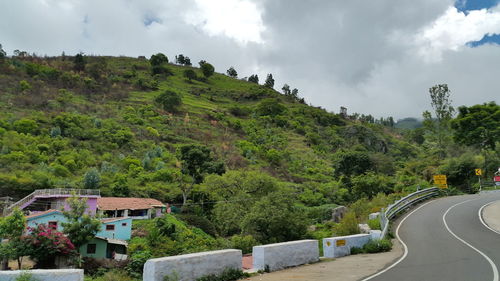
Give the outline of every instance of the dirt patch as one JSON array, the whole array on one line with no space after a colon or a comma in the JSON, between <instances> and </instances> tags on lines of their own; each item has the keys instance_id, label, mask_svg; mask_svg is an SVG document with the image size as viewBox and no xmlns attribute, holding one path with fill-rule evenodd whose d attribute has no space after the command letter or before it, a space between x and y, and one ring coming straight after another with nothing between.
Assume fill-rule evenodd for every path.
<instances>
[{"instance_id":1,"label":"dirt patch","mask_svg":"<svg viewBox=\"0 0 500 281\"><path fill-rule=\"evenodd\" d=\"M403 246L395 239L392 241L394 245L392 251L384 253L372 254L365 254L349 256L327 261L323 261L315 264L301 266L270 273L263 274L246 279L255 281L259 280L266 281L290 280L305 281L355 281L371 275L383 269L391 264L403 254Z\"/></svg>"}]
</instances>

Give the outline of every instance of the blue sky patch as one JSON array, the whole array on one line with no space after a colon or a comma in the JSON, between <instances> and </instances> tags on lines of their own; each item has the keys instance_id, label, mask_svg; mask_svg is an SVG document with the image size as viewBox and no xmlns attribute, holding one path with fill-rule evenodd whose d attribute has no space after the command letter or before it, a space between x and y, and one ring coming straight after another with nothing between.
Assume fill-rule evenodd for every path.
<instances>
[{"instance_id":1,"label":"blue sky patch","mask_svg":"<svg viewBox=\"0 0 500 281\"><path fill-rule=\"evenodd\" d=\"M458 10L467 14L471 10L488 9L495 6L499 4L500 0L456 0L455 6ZM477 41L473 41L466 43L470 47L477 47L486 44L500 44L500 34L486 34L481 40Z\"/></svg>"},{"instance_id":2,"label":"blue sky patch","mask_svg":"<svg viewBox=\"0 0 500 281\"><path fill-rule=\"evenodd\" d=\"M474 10L487 9L496 6L500 1L500 0L456 0L455 5L455 6L459 11L467 13L467 11Z\"/></svg>"}]
</instances>

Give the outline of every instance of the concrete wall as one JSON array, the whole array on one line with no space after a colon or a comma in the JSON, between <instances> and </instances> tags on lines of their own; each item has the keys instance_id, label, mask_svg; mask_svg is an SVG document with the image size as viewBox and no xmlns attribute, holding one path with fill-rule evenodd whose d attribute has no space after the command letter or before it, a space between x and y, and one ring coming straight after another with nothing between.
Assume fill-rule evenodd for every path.
<instances>
[{"instance_id":1,"label":"concrete wall","mask_svg":"<svg viewBox=\"0 0 500 281\"><path fill-rule=\"evenodd\" d=\"M330 258L335 258L350 255L351 249L352 247L356 247L361 248L372 239L370 234L355 234L357 235L343 236L328 238L323 239L323 248L324 256Z\"/></svg>"},{"instance_id":2,"label":"concrete wall","mask_svg":"<svg viewBox=\"0 0 500 281\"><path fill-rule=\"evenodd\" d=\"M184 281L190 281L195 280L200 277L212 274L220 274L227 268L242 269L242 254L241 250L236 250L230 249L228 250L224 250L204 252L175 256L161 258L151 259L145 263L144 268L143 281L163 281L165 276L169 276L179 278L173 280Z\"/></svg>"},{"instance_id":3,"label":"concrete wall","mask_svg":"<svg viewBox=\"0 0 500 281\"><path fill-rule=\"evenodd\" d=\"M295 241L257 246L253 247L253 267L257 270L265 270L267 266L270 271L274 271L289 267L315 262L319 261L319 253L318 240L301 240L299 241Z\"/></svg>"},{"instance_id":4,"label":"concrete wall","mask_svg":"<svg viewBox=\"0 0 500 281\"><path fill-rule=\"evenodd\" d=\"M15 281L23 272L31 274L33 279L39 281L84 281L84 271L81 269L61 269L59 270L39 270L17 271L19 270L13 271L0 271L0 281Z\"/></svg>"}]
</instances>

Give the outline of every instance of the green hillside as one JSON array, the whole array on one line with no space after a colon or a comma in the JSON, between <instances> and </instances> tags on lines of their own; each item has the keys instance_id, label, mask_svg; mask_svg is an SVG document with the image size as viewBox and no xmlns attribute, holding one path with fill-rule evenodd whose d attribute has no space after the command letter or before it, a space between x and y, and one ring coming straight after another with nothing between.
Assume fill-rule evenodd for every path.
<instances>
[{"instance_id":1,"label":"green hillside","mask_svg":"<svg viewBox=\"0 0 500 281\"><path fill-rule=\"evenodd\" d=\"M294 91L276 92L273 88L280 88L269 81L264 85L235 78L216 72L204 61L201 68L169 63L159 54L149 60L144 58L75 56L37 57L22 53L12 57L0 58L0 195L19 199L37 189L58 188L81 188L100 189L103 196L151 197L173 205L182 213L175 217L196 228L194 232L202 243L200 249L235 247L249 250L253 244L354 233L352 220L338 224L326 223L331 217L331 210L339 205L350 205L354 222L366 221L368 213L377 211L402 194L432 185L432 174L442 173L448 175L450 189L473 193L477 188L474 168L483 167L486 175L491 175L500 163L494 137L478 142L490 145L485 148L477 145L481 132L454 139L450 126L437 131L432 118L428 118L425 129L399 131L391 122L370 122L358 115L342 116L308 105ZM195 251L174 231L157 234L151 221L131 244L142 258ZM498 105L491 103L470 110L491 110L490 128L498 128ZM452 120L452 126L458 132L471 122L461 123L462 119ZM154 242L161 238L174 248L156 248ZM467 108L460 108L460 116L468 114Z\"/></svg>"}]
</instances>

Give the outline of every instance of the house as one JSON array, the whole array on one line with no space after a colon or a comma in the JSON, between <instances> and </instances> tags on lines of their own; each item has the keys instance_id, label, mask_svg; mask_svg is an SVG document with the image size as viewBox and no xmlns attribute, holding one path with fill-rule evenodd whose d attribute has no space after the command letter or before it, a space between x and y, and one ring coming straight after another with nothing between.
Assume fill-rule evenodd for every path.
<instances>
[{"instance_id":1,"label":"house","mask_svg":"<svg viewBox=\"0 0 500 281\"><path fill-rule=\"evenodd\" d=\"M49 210L47 211L35 213L26 217L27 222L27 226L33 228L40 224L45 224L50 227L58 231L62 232L63 228L62 227L62 223L67 222L67 220L64 216L62 212L58 210Z\"/></svg>"},{"instance_id":2,"label":"house","mask_svg":"<svg viewBox=\"0 0 500 281\"><path fill-rule=\"evenodd\" d=\"M112 197L103 197L97 199L97 210L99 214L105 217L129 217L133 219L149 219L162 216L165 213L167 206L155 199L147 198L134 198Z\"/></svg>"},{"instance_id":3,"label":"house","mask_svg":"<svg viewBox=\"0 0 500 281\"><path fill-rule=\"evenodd\" d=\"M131 239L132 218L106 218L101 220L101 227L100 231L96 233L96 237L80 247L80 252L83 257L106 258L124 259L126 258L128 242L127 241ZM28 227L35 227L40 224L45 224L52 227L58 231L63 231L62 223L67 222L67 220L61 211L57 210L47 210L49 211L39 212L26 217Z\"/></svg>"},{"instance_id":4,"label":"house","mask_svg":"<svg viewBox=\"0 0 500 281\"><path fill-rule=\"evenodd\" d=\"M103 258L124 259L126 258L128 242L127 241L131 239L131 232L132 218L108 218L104 219L101 219L102 224L101 229L96 235L96 237L84 245L80 246L80 252L83 257Z\"/></svg>"},{"instance_id":5,"label":"house","mask_svg":"<svg viewBox=\"0 0 500 281\"><path fill-rule=\"evenodd\" d=\"M16 207L31 214L51 210L67 209L68 206L65 200L74 195L87 200L87 208L86 212L91 215L95 215L96 213L97 199L101 197L99 190L87 189L67 189L61 188L57 189L46 189L36 190L32 193L4 209L4 215L9 215Z\"/></svg>"}]
</instances>

